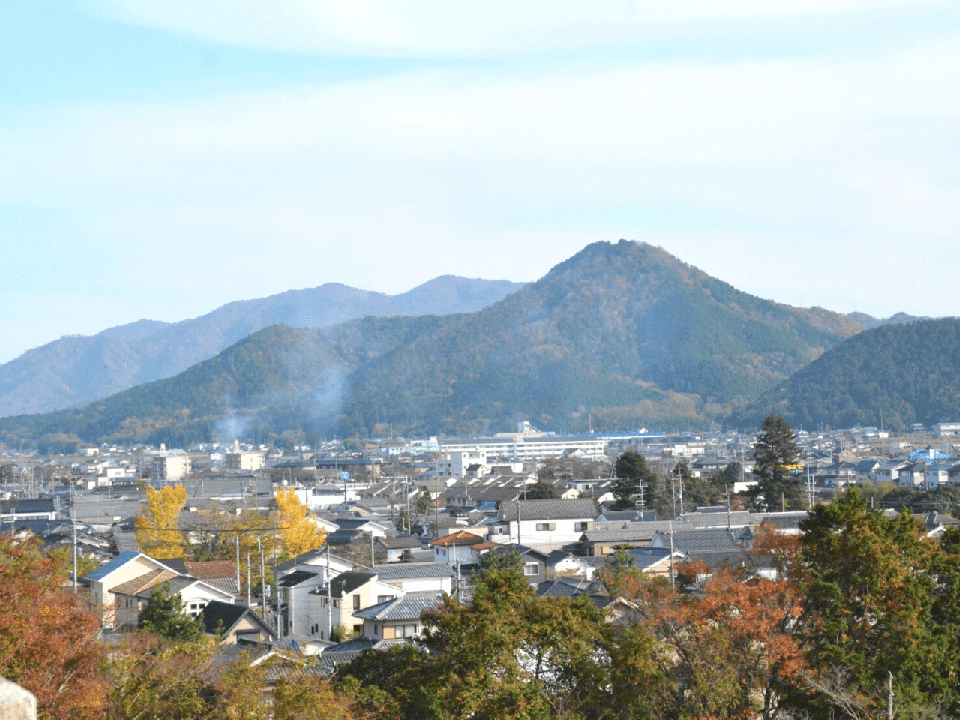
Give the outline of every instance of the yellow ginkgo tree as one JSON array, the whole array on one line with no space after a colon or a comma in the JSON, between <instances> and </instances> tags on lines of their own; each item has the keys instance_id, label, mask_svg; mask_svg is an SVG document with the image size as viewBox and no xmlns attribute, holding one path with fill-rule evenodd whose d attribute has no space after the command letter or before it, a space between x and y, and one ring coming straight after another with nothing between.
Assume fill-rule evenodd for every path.
<instances>
[{"instance_id":1,"label":"yellow ginkgo tree","mask_svg":"<svg viewBox=\"0 0 960 720\"><path fill-rule=\"evenodd\" d=\"M140 551L159 559L180 558L184 557L184 537L178 523L178 517L185 504L187 494L184 485L176 484L165 486L158 490L150 486L146 487L147 495L147 505L135 518L135 530Z\"/></svg>"},{"instance_id":2,"label":"yellow ginkgo tree","mask_svg":"<svg viewBox=\"0 0 960 720\"><path fill-rule=\"evenodd\" d=\"M275 496L278 509L277 520L277 531L282 544L284 557L294 557L322 546L325 540L325 531L308 515L308 510L300 501L293 487L277 489Z\"/></svg>"}]
</instances>

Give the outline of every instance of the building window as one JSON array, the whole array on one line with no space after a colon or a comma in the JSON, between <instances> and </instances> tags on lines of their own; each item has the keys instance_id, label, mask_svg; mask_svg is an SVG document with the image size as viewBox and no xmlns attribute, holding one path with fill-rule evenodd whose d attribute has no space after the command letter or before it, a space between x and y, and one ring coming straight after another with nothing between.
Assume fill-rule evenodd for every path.
<instances>
[{"instance_id":1,"label":"building window","mask_svg":"<svg viewBox=\"0 0 960 720\"><path fill-rule=\"evenodd\" d=\"M394 595L379 595L377 600L378 604L390 601L396 598L395 597Z\"/></svg>"},{"instance_id":2,"label":"building window","mask_svg":"<svg viewBox=\"0 0 960 720\"><path fill-rule=\"evenodd\" d=\"M539 568L539 563L534 562L532 563L525 563L524 568L524 575L531 576L538 575L540 571Z\"/></svg>"},{"instance_id":3,"label":"building window","mask_svg":"<svg viewBox=\"0 0 960 720\"><path fill-rule=\"evenodd\" d=\"M359 610L360 608L360 598L358 595L354 595L353 598L353 609L355 610Z\"/></svg>"},{"instance_id":4,"label":"building window","mask_svg":"<svg viewBox=\"0 0 960 720\"><path fill-rule=\"evenodd\" d=\"M578 522L574 524L574 530L578 532L586 532L588 529L588 522Z\"/></svg>"},{"instance_id":5,"label":"building window","mask_svg":"<svg viewBox=\"0 0 960 720\"><path fill-rule=\"evenodd\" d=\"M555 523L536 523L536 530L541 532L546 531L553 531L557 528Z\"/></svg>"},{"instance_id":6,"label":"building window","mask_svg":"<svg viewBox=\"0 0 960 720\"><path fill-rule=\"evenodd\" d=\"M374 629L375 635L379 635L379 625L376 625L375 623Z\"/></svg>"}]
</instances>

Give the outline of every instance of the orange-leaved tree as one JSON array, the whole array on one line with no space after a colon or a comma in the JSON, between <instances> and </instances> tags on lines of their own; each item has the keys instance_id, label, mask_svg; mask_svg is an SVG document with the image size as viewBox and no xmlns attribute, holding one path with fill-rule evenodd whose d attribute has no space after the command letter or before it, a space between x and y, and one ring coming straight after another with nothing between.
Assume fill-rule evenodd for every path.
<instances>
[{"instance_id":1,"label":"orange-leaved tree","mask_svg":"<svg viewBox=\"0 0 960 720\"><path fill-rule=\"evenodd\" d=\"M107 682L102 671L103 648L96 640L100 622L79 596L60 586L66 576L66 568L56 559L41 553L39 541L0 537L0 676L19 684L36 695L39 720L55 720L71 718L90 719L102 717Z\"/></svg>"}]
</instances>

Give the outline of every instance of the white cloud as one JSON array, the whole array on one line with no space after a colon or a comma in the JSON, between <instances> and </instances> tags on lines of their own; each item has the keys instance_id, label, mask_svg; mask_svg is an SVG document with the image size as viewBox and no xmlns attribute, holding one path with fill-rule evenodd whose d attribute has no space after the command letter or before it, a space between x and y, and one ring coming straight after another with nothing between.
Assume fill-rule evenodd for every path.
<instances>
[{"instance_id":1,"label":"white cloud","mask_svg":"<svg viewBox=\"0 0 960 720\"><path fill-rule=\"evenodd\" d=\"M800 19L880 12L894 8L942 7L943 3L911 0L733 0L718 3L714 0L611 0L595 2L576 0L544 0L468 2L449 0L286 0L282 2L263 0L78 0L95 12L124 22L159 28L223 44L269 50L329 54L400 56L470 56L585 48L636 42L674 32L678 25L782 19Z\"/></svg>"},{"instance_id":2,"label":"white cloud","mask_svg":"<svg viewBox=\"0 0 960 720\"><path fill-rule=\"evenodd\" d=\"M44 258L56 258L61 249L82 247L84 282L157 299L162 313L140 301L136 313L166 320L195 315L228 301L332 281L397 293L442 273L532 280L594 239L648 239L743 289L775 299L874 312L958 313L952 288L932 284L960 273L960 261L940 256L960 228L960 200L955 169L960 163L960 96L950 90L960 82L960 44L945 41L880 57L755 60L716 64L688 60L538 67L505 77L470 68L420 71L330 85L179 101L42 106L0 122L0 206L56 208L71 235L52 233ZM923 296L890 293L903 265L875 248L900 248L939 259L941 270ZM35 232L7 257L8 267L27 266ZM859 254L869 272L854 269ZM842 307L842 294L858 300ZM841 247L844 265L834 265Z\"/></svg>"}]
</instances>

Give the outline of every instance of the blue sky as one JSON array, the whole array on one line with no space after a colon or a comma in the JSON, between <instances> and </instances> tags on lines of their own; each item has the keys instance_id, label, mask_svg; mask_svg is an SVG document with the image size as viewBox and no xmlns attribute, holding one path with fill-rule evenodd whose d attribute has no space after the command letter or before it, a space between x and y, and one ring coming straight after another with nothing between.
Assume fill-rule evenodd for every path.
<instances>
[{"instance_id":1,"label":"blue sky","mask_svg":"<svg viewBox=\"0 0 960 720\"><path fill-rule=\"evenodd\" d=\"M594 240L645 239L747 292L786 303L885 316L900 311L935 316L960 314L960 92L960 5L954 2L835 0L736 1L486 2L267 0L34 0L0 6L0 231L4 252L0 281L0 363L67 333L89 333L142 318L172 321L203 314L227 302L333 282L396 294L441 274L531 281Z\"/></svg>"}]
</instances>

